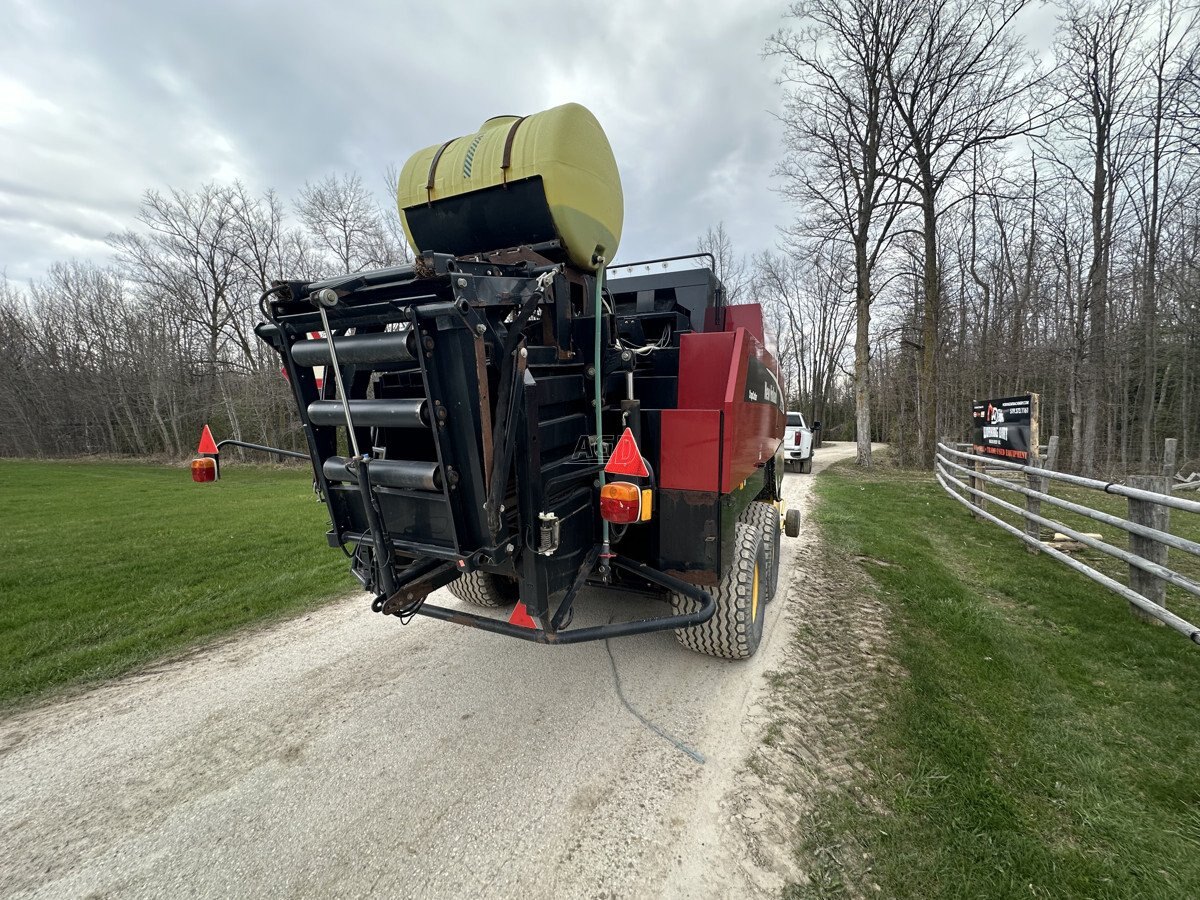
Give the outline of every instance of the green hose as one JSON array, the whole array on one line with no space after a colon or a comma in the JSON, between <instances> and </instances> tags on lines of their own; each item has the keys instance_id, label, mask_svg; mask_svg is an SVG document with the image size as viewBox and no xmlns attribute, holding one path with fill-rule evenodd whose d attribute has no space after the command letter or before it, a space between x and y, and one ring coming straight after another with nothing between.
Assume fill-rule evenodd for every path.
<instances>
[{"instance_id":1,"label":"green hose","mask_svg":"<svg viewBox=\"0 0 1200 900\"><path fill-rule=\"evenodd\" d=\"M603 302L602 293L606 259L602 256L598 255L594 258L598 266L595 278L595 296L594 301L595 329L594 357L595 409L597 446L597 455L600 463L599 484L601 490L605 485L602 412L602 322ZM609 523L602 518L602 540L607 553L609 541Z\"/></svg>"}]
</instances>

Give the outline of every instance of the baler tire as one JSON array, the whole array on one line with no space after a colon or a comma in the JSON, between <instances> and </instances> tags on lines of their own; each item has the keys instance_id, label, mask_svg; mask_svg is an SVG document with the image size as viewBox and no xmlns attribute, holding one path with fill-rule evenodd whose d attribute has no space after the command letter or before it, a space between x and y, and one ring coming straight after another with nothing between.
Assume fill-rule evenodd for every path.
<instances>
[{"instance_id":1,"label":"baler tire","mask_svg":"<svg viewBox=\"0 0 1200 900\"><path fill-rule=\"evenodd\" d=\"M701 625L675 630L677 639L684 647L711 656L729 659L748 659L757 651L762 638L765 601L762 595L762 574L767 565L764 536L758 523L739 521L735 526L735 546L732 564L716 586L710 588L717 607L713 617ZM670 596L675 613L685 613L694 609L694 601L682 594L674 593Z\"/></svg>"},{"instance_id":2,"label":"baler tire","mask_svg":"<svg viewBox=\"0 0 1200 900\"><path fill-rule=\"evenodd\" d=\"M799 469L800 473L805 474L810 474L812 470L812 457L810 456L801 461Z\"/></svg>"},{"instance_id":3,"label":"baler tire","mask_svg":"<svg viewBox=\"0 0 1200 900\"><path fill-rule=\"evenodd\" d=\"M779 511L772 503L756 501L751 503L744 514L746 520L758 524L763 532L767 561L767 565L763 575L764 589L764 602L769 603L775 598L779 585L780 554L781 548L781 523Z\"/></svg>"},{"instance_id":4,"label":"baler tire","mask_svg":"<svg viewBox=\"0 0 1200 900\"><path fill-rule=\"evenodd\" d=\"M518 588L516 582L487 572L473 571L462 575L448 585L451 594L459 600L479 607L490 608L501 608L511 606L518 600Z\"/></svg>"},{"instance_id":5,"label":"baler tire","mask_svg":"<svg viewBox=\"0 0 1200 900\"><path fill-rule=\"evenodd\" d=\"M793 538L800 536L801 524L801 514L799 509L791 509L787 511L784 521L785 532L788 537Z\"/></svg>"}]
</instances>

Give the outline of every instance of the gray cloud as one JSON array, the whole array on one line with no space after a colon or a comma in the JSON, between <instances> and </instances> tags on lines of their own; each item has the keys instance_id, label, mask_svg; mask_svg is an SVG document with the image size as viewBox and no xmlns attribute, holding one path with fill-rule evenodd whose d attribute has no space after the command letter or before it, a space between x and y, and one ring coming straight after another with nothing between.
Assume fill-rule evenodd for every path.
<instances>
[{"instance_id":1,"label":"gray cloud","mask_svg":"<svg viewBox=\"0 0 1200 900\"><path fill-rule=\"evenodd\" d=\"M668 2L654 5L627 0L602 5L535 0L518 4L183 2L66 3L49 0L0 0L0 268L19 281L37 276L52 260L74 256L105 257L105 234L131 225L143 190L239 178L256 190L272 186L289 198L305 180L353 168L383 194L383 170L418 148L470 131L492 114L530 112L572 99L595 111L614 145L627 193L623 259L688 251L705 228L723 220L742 250L769 247L790 213L772 192L770 173L780 150L774 65L759 58L764 39L780 22L783 3Z\"/></svg>"}]
</instances>

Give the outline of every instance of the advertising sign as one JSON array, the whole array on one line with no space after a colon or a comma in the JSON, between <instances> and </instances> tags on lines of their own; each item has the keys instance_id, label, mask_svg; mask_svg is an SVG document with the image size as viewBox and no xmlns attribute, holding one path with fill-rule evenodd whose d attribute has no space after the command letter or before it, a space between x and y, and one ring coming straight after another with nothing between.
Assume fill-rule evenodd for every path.
<instances>
[{"instance_id":1,"label":"advertising sign","mask_svg":"<svg viewBox=\"0 0 1200 900\"><path fill-rule=\"evenodd\" d=\"M1020 396L979 401L973 403L973 452L1027 465L1032 454L1036 455L1038 451L1038 394L1028 394Z\"/></svg>"}]
</instances>

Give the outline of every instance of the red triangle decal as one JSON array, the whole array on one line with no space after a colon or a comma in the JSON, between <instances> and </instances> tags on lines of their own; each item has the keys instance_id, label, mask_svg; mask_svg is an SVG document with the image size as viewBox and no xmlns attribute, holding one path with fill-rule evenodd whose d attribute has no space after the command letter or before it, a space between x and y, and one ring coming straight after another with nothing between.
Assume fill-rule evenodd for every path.
<instances>
[{"instance_id":1,"label":"red triangle decal","mask_svg":"<svg viewBox=\"0 0 1200 900\"><path fill-rule=\"evenodd\" d=\"M609 474L622 475L636 477L649 477L649 473L644 463L639 449L630 428L626 427L615 447L605 467L605 472Z\"/></svg>"},{"instance_id":2,"label":"red triangle decal","mask_svg":"<svg viewBox=\"0 0 1200 900\"><path fill-rule=\"evenodd\" d=\"M202 434L197 452L201 454L210 454L215 455L219 453L216 443L210 430L206 423L203 427Z\"/></svg>"}]
</instances>

